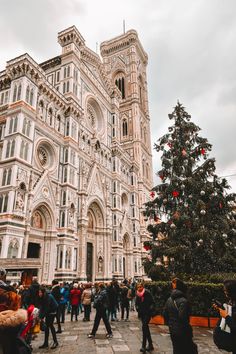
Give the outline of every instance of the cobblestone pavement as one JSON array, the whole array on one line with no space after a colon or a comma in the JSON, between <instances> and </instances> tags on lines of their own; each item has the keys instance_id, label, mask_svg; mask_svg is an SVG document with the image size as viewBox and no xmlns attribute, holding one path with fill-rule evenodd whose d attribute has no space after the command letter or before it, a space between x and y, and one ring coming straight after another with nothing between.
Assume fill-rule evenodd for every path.
<instances>
[{"instance_id":1,"label":"cobblestone pavement","mask_svg":"<svg viewBox=\"0 0 236 354\"><path fill-rule=\"evenodd\" d=\"M78 322L71 322L69 316L67 315L62 334L58 334L59 347L53 350L49 349L38 349L39 345L43 344L44 334L40 333L36 339L32 342L34 354L45 354L49 353L62 354L80 354L84 353L88 354L92 353L101 354L111 354L115 353L120 354L136 354L140 352L141 342L141 326L140 322L137 318L136 312L131 312L130 318L129 322L123 321L115 322L111 322L113 333L113 339L106 339L105 336L106 331L102 321L101 322L97 333L95 339L91 339L87 338L87 335L91 330L93 324L94 310L90 322L82 322L83 314L80 314ZM151 353L156 354L172 354L172 348L167 326L162 326L150 325L155 350ZM212 330L203 328L194 327L194 340L198 345L199 354L212 353L212 354L221 353L215 346L212 340ZM52 343L52 338L50 332L50 346Z\"/></svg>"}]
</instances>

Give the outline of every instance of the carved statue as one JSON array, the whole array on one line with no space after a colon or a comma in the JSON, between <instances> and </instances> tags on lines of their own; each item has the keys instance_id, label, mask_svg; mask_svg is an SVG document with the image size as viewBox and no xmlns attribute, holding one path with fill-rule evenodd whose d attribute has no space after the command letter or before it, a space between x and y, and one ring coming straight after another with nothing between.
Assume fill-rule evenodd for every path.
<instances>
[{"instance_id":1,"label":"carved statue","mask_svg":"<svg viewBox=\"0 0 236 354\"><path fill-rule=\"evenodd\" d=\"M99 273L103 272L103 258L100 256L98 260L98 271Z\"/></svg>"},{"instance_id":2,"label":"carved statue","mask_svg":"<svg viewBox=\"0 0 236 354\"><path fill-rule=\"evenodd\" d=\"M24 195L20 192L18 190L16 200L16 205L15 207L16 211L23 211L24 209Z\"/></svg>"}]
</instances>

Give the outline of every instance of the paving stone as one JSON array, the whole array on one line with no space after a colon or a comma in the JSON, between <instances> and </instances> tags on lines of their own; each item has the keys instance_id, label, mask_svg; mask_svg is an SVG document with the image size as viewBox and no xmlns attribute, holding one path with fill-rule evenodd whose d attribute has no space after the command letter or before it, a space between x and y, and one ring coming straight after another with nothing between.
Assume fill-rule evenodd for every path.
<instances>
[{"instance_id":1,"label":"paving stone","mask_svg":"<svg viewBox=\"0 0 236 354\"><path fill-rule=\"evenodd\" d=\"M107 339L95 339L96 346L97 345L109 345L109 340Z\"/></svg>"},{"instance_id":2,"label":"paving stone","mask_svg":"<svg viewBox=\"0 0 236 354\"><path fill-rule=\"evenodd\" d=\"M96 349L96 353L99 354L113 354L113 351L111 347L105 347L107 348L102 347L101 349L101 347L97 347Z\"/></svg>"},{"instance_id":3,"label":"paving stone","mask_svg":"<svg viewBox=\"0 0 236 354\"><path fill-rule=\"evenodd\" d=\"M66 321L64 325L64 330L62 334L58 334L59 347L52 352L58 354L135 354L139 353L142 341L141 323L137 318L137 314L132 312L130 316L130 323L120 321L118 322L112 322L113 338L108 340L105 337L106 330L102 322L100 325L95 340L88 339L87 335L92 329L95 312L93 312L90 323L83 322L81 317L77 323L71 323L69 316L66 316ZM166 326L162 326L150 325L150 328L155 350L154 349L153 354L172 354L173 352L168 327ZM194 327L194 340L197 344L199 349L199 354L218 354L222 353L215 346L212 339L212 335L213 331L207 328L198 328ZM33 354L48 354L52 350L41 350L37 348L44 342L44 334L42 331L32 343L34 349ZM50 347L53 342L50 332Z\"/></svg>"},{"instance_id":4,"label":"paving stone","mask_svg":"<svg viewBox=\"0 0 236 354\"><path fill-rule=\"evenodd\" d=\"M113 345L112 348L114 352L129 352L130 350L128 346L126 345Z\"/></svg>"},{"instance_id":5,"label":"paving stone","mask_svg":"<svg viewBox=\"0 0 236 354\"><path fill-rule=\"evenodd\" d=\"M63 339L66 341L76 341L78 337L79 336L68 336Z\"/></svg>"}]
</instances>

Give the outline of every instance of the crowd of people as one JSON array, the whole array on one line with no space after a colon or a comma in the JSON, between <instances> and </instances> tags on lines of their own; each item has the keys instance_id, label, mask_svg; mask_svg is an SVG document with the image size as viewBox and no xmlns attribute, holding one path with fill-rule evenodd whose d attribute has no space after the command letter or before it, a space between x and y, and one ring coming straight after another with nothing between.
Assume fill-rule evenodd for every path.
<instances>
[{"instance_id":1,"label":"crowd of people","mask_svg":"<svg viewBox=\"0 0 236 354\"><path fill-rule=\"evenodd\" d=\"M58 334L63 333L61 324L65 322L65 315L70 314L70 321L78 321L78 315L83 312L83 321L90 321L90 315L93 308L96 312L92 329L87 338L95 338L101 319L103 320L107 333L106 338L113 338L110 321L129 321L129 312L136 310L142 323L142 345L139 351L144 353L153 351L154 347L149 327L150 318L155 314L155 304L152 295L142 282L138 282L125 280L120 283L115 279L106 284L102 283L94 284L88 283L84 284L76 282L69 284L53 280L51 286L40 285L35 278L29 287L15 284L10 285L6 284L6 271L0 267L0 354L30 354L32 350L31 343L34 337L40 330L44 331L44 341L39 348L48 348L50 331L52 336L53 342L51 349L58 348ZM193 332L189 321L190 313L190 305L187 298L187 287L180 279L176 278L172 280L172 291L163 310L165 321L169 328L174 354L197 354L199 350L193 340ZM226 296L231 304L231 312L216 307L222 317L232 332L236 334L236 281L227 281L224 287ZM233 353L236 353L236 336L235 334L234 349Z\"/></svg>"}]
</instances>

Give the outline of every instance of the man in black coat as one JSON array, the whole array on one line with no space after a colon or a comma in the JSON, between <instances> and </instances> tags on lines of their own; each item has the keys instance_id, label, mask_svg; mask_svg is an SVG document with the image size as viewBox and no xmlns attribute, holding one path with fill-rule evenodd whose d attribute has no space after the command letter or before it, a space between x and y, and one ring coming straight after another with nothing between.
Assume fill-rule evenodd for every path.
<instances>
[{"instance_id":1,"label":"man in black coat","mask_svg":"<svg viewBox=\"0 0 236 354\"><path fill-rule=\"evenodd\" d=\"M190 311L190 307L188 301L186 297L187 287L180 279L176 278L172 280L172 289L171 295L166 302L163 315L165 319L165 322L169 327L173 348L173 354L197 354L197 345L193 342L192 338L193 336L192 332L192 328L189 322Z\"/></svg>"},{"instance_id":2,"label":"man in black coat","mask_svg":"<svg viewBox=\"0 0 236 354\"><path fill-rule=\"evenodd\" d=\"M88 336L90 338L94 338L95 336L101 320L102 318L107 331L106 337L108 338L112 338L112 332L110 324L108 320L106 312L109 307L107 292L107 291L104 284L100 283L98 287L99 287L98 291L95 296L94 299L94 304L93 306L96 310L96 314L95 316L93 328L91 332Z\"/></svg>"},{"instance_id":3,"label":"man in black coat","mask_svg":"<svg viewBox=\"0 0 236 354\"><path fill-rule=\"evenodd\" d=\"M54 297L58 304L58 306L60 303L61 297L60 286L58 281L54 279L52 282L52 286L51 293ZM57 332L55 333L62 333L60 319L60 305L57 309L56 317L58 328Z\"/></svg>"}]
</instances>

